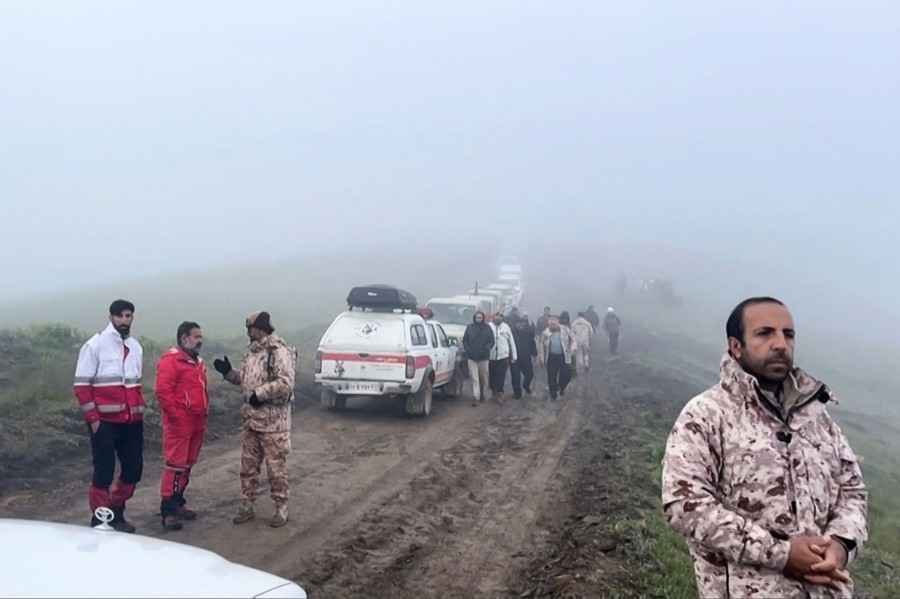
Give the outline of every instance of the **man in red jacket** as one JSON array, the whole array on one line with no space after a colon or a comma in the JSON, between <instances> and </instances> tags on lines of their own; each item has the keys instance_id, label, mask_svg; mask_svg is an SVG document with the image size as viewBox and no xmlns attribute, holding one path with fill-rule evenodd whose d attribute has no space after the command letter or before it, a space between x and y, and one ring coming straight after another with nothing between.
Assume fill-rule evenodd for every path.
<instances>
[{"instance_id":1,"label":"man in red jacket","mask_svg":"<svg viewBox=\"0 0 900 599\"><path fill-rule=\"evenodd\" d=\"M196 519L196 513L186 508L184 493L189 482L191 468L197 461L207 425L208 409L207 372L205 364L199 356L203 338L201 327L195 322L183 322L177 329L177 345L163 353L158 364L155 390L161 413L164 463L160 483L162 525L165 530L181 530L183 521Z\"/></svg>"}]
</instances>

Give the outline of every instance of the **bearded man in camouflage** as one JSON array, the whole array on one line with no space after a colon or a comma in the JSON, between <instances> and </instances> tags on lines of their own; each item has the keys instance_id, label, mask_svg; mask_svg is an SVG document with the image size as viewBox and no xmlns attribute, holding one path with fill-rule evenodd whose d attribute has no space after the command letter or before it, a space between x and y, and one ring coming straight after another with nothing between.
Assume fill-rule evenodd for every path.
<instances>
[{"instance_id":1,"label":"bearded man in camouflage","mask_svg":"<svg viewBox=\"0 0 900 599\"><path fill-rule=\"evenodd\" d=\"M268 311L250 314L246 321L247 333L250 340L248 351L242 359L239 371L232 369L228 356L214 361L214 367L228 382L240 386L245 402L241 409L242 426L241 433L241 459L240 476L242 501L233 522L240 525L255 518L254 506L261 466L265 460L269 480L271 497L275 505L275 512L269 523L274 528L287 524L289 488L287 458L291 448L291 402L293 398L296 364L296 351L275 334Z\"/></svg>"},{"instance_id":2,"label":"bearded man in camouflage","mask_svg":"<svg viewBox=\"0 0 900 599\"><path fill-rule=\"evenodd\" d=\"M668 523L686 538L694 563L699 597L852 597L853 587L847 569L867 538L867 495L858 461L840 429L825 408L836 399L829 387L793 365L795 332L791 314L780 300L765 297L747 299L734 309L726 326L728 350L721 362L721 382L687 403L672 429L663 461L662 504Z\"/></svg>"}]
</instances>

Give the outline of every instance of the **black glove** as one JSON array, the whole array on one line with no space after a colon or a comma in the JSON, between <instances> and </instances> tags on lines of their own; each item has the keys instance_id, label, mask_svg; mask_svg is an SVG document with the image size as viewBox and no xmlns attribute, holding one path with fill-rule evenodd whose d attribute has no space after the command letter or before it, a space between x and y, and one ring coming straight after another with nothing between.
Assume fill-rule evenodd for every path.
<instances>
[{"instance_id":1,"label":"black glove","mask_svg":"<svg viewBox=\"0 0 900 599\"><path fill-rule=\"evenodd\" d=\"M256 392L253 392L250 397L248 401L249 403L252 407L257 408L264 404L263 403L263 402L259 400L256 394Z\"/></svg>"},{"instance_id":2,"label":"black glove","mask_svg":"<svg viewBox=\"0 0 900 599\"><path fill-rule=\"evenodd\" d=\"M232 368L231 364L228 357L224 355L224 359L214 359L214 369L224 376L226 376L231 372Z\"/></svg>"}]
</instances>

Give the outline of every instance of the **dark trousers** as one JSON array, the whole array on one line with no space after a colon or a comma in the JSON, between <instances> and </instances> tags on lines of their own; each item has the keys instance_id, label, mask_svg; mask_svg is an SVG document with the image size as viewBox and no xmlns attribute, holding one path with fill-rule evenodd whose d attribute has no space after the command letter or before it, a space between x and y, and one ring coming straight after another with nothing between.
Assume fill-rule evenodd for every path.
<instances>
[{"instance_id":1,"label":"dark trousers","mask_svg":"<svg viewBox=\"0 0 900 599\"><path fill-rule=\"evenodd\" d=\"M609 349L610 353L615 354L617 353L619 338L619 332L618 331L614 332L609 332Z\"/></svg>"},{"instance_id":2,"label":"dark trousers","mask_svg":"<svg viewBox=\"0 0 900 599\"><path fill-rule=\"evenodd\" d=\"M98 507L122 507L133 494L135 486L141 479L143 467L143 452L144 440L143 421L132 423L117 423L101 422L97 432L91 434L91 442L93 469L92 486L89 496L92 511ZM117 458L121 466L119 481L113 486Z\"/></svg>"},{"instance_id":3,"label":"dark trousers","mask_svg":"<svg viewBox=\"0 0 900 599\"><path fill-rule=\"evenodd\" d=\"M534 376L533 363L531 357L526 357L517 361L511 365L511 375L514 394L515 398L521 398L523 386L527 393L531 393L531 386Z\"/></svg>"},{"instance_id":4,"label":"dark trousers","mask_svg":"<svg viewBox=\"0 0 900 599\"><path fill-rule=\"evenodd\" d=\"M565 362L564 355L560 354L549 354L547 361L548 384L551 398L555 400L559 392L564 392L571 379L571 375L570 366Z\"/></svg>"},{"instance_id":5,"label":"dark trousers","mask_svg":"<svg viewBox=\"0 0 900 599\"><path fill-rule=\"evenodd\" d=\"M502 360L491 360L489 363L489 375L490 387L493 393L503 393L509 360L507 359Z\"/></svg>"}]
</instances>

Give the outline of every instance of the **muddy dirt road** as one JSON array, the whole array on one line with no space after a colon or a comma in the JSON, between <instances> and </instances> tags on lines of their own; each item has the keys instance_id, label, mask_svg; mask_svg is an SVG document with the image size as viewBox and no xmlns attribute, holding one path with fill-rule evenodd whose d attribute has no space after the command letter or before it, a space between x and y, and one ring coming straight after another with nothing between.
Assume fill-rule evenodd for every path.
<instances>
[{"instance_id":1,"label":"muddy dirt road","mask_svg":"<svg viewBox=\"0 0 900 599\"><path fill-rule=\"evenodd\" d=\"M313 597L461 597L592 596L614 588L623 595L639 592L629 574L629 554L622 540L608 534L618 514L647 504L646 494L638 496L633 490L653 486L644 472L628 472L627 457L630 451L645 451L636 427L648 413L668 419L696 388L654 375L635 357L649 342L646 334L634 334L625 340L622 357L610 358L601 346L595 353L595 371L576 380L562 401L548 402L540 370L534 395L521 401L489 402L473 408L467 398L437 400L430 419L405 419L399 404L375 400L352 400L344 412L323 411L310 396L300 400L294 415L293 450L290 460L292 487L290 522L276 531L265 524L272 508L264 485L255 521L236 527L229 521L237 506L239 451L236 438L223 437L206 445L186 496L202 517L179 532L163 533L158 520L158 457L148 456L145 477L127 511L140 532L210 549L229 559L299 581ZM54 493L21 493L0 497L2 515L81 523L85 521L85 482L89 477L86 455L82 469Z\"/></svg>"}]
</instances>

